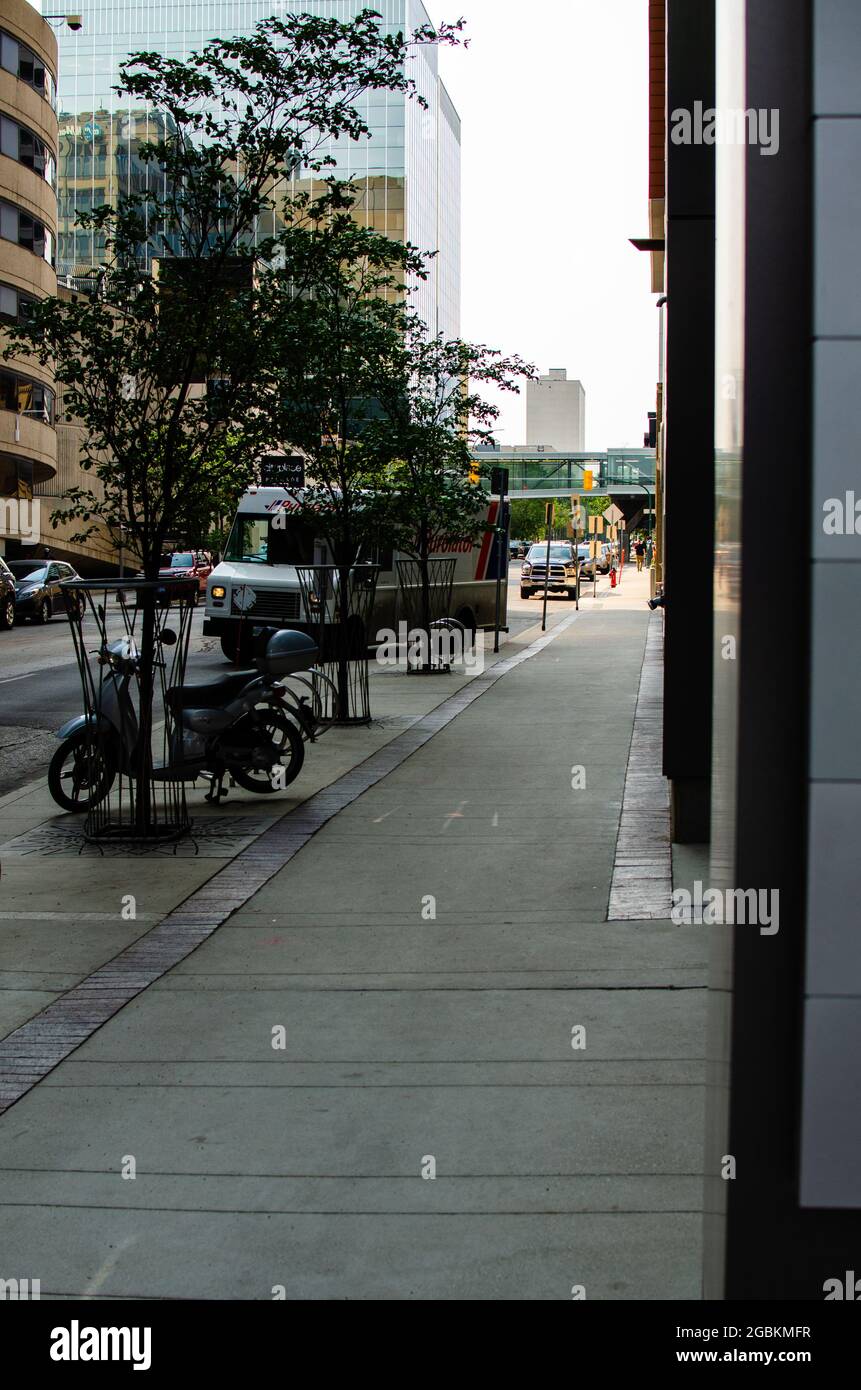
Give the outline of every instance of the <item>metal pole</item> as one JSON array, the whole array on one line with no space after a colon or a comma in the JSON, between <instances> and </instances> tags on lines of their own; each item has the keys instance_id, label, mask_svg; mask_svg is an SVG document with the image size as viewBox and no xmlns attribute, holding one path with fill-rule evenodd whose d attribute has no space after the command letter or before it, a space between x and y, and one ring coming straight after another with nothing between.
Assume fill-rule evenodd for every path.
<instances>
[{"instance_id":1,"label":"metal pole","mask_svg":"<svg viewBox=\"0 0 861 1390\"><path fill-rule=\"evenodd\" d=\"M597 551L598 521L596 516L596 523L594 532L590 532L590 550L592 558L593 584L593 599L597 599Z\"/></svg>"},{"instance_id":2,"label":"metal pole","mask_svg":"<svg viewBox=\"0 0 861 1390\"><path fill-rule=\"evenodd\" d=\"M494 654L499 652L499 645L501 602L502 570L503 560L508 567L509 562L507 529L501 521L504 514L504 489L500 494L497 530L497 541L498 545L495 608Z\"/></svg>"},{"instance_id":3,"label":"metal pole","mask_svg":"<svg viewBox=\"0 0 861 1390\"><path fill-rule=\"evenodd\" d=\"M546 630L546 619L548 595L550 560L550 552L553 509L553 501L546 503L546 530L547 534L546 543L545 580L542 621L542 631Z\"/></svg>"}]
</instances>

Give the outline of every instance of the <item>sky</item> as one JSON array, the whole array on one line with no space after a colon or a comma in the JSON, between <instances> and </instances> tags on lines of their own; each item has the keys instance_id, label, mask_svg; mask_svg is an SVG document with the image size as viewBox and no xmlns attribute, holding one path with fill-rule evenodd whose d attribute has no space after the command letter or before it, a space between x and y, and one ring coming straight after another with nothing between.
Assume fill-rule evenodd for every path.
<instances>
[{"instance_id":1,"label":"sky","mask_svg":"<svg viewBox=\"0 0 861 1390\"><path fill-rule=\"evenodd\" d=\"M648 410L653 410L657 375L658 315L650 288L649 257L630 246L629 237L648 235L648 45L646 0L424 0L433 23L465 17L471 44L463 50L440 50L441 72L463 122L463 257L462 336L526 357L544 374L551 367L566 367L586 388L586 449L604 450L607 446L642 446ZM505 444L525 443L525 396L504 398L498 438Z\"/></svg>"}]
</instances>

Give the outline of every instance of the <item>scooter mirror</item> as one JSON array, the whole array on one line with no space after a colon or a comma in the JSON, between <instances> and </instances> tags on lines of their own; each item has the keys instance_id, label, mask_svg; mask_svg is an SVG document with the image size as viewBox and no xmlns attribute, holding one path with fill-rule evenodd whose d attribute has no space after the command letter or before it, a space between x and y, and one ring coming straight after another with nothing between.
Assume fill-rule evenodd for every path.
<instances>
[{"instance_id":1,"label":"scooter mirror","mask_svg":"<svg viewBox=\"0 0 861 1390\"><path fill-rule=\"evenodd\" d=\"M175 631L169 628L165 628L161 630L160 639L162 645L173 646L177 641L177 635Z\"/></svg>"}]
</instances>

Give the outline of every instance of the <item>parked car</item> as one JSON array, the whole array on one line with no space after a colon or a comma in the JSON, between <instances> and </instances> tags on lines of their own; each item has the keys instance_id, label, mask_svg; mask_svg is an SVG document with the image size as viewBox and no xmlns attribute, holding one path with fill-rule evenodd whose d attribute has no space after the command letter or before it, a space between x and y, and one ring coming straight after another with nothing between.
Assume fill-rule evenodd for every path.
<instances>
[{"instance_id":1,"label":"parked car","mask_svg":"<svg viewBox=\"0 0 861 1390\"><path fill-rule=\"evenodd\" d=\"M599 573L607 574L612 567L614 559L617 558L617 548L615 544L611 542L602 542L600 548L598 563L598 567Z\"/></svg>"},{"instance_id":2,"label":"parked car","mask_svg":"<svg viewBox=\"0 0 861 1390\"><path fill-rule=\"evenodd\" d=\"M60 586L63 582L80 578L73 566L64 562L34 559L9 561L8 566L14 576L16 584L15 601L15 615L18 620L25 619L42 624L48 623L56 611L65 615L67 602ZM82 597L79 604L83 614L85 604Z\"/></svg>"},{"instance_id":3,"label":"parked car","mask_svg":"<svg viewBox=\"0 0 861 1390\"><path fill-rule=\"evenodd\" d=\"M581 580L593 581L596 577L596 573L600 571L600 560L592 556L590 542L581 542L578 546L578 554L580 565L580 572Z\"/></svg>"},{"instance_id":4,"label":"parked car","mask_svg":"<svg viewBox=\"0 0 861 1390\"><path fill-rule=\"evenodd\" d=\"M575 599L579 559L571 542L550 542L550 570L547 578L547 542L531 545L521 569L520 588L521 599L544 592L546 576L548 590L558 595L563 590L569 599Z\"/></svg>"},{"instance_id":5,"label":"parked car","mask_svg":"<svg viewBox=\"0 0 861 1390\"><path fill-rule=\"evenodd\" d=\"M174 553L167 557L159 571L159 578L190 579L195 577L198 581L198 591L205 595L208 580L213 568L212 558L204 551L183 551Z\"/></svg>"},{"instance_id":6,"label":"parked car","mask_svg":"<svg viewBox=\"0 0 861 1390\"><path fill-rule=\"evenodd\" d=\"M13 574L0 556L0 629L10 629L14 626L15 616L15 604L16 582Z\"/></svg>"}]
</instances>

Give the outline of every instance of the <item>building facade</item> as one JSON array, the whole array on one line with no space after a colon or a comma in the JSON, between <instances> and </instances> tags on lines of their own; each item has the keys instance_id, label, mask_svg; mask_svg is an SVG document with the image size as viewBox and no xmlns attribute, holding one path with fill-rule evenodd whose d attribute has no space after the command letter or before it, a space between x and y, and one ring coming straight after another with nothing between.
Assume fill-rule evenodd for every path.
<instances>
[{"instance_id":1,"label":"building facade","mask_svg":"<svg viewBox=\"0 0 861 1390\"><path fill-rule=\"evenodd\" d=\"M303 0L288 4L274 0L179 0L173 5L147 5L138 0L90 0L81 32L60 35L59 118L59 232L58 267L61 277L85 277L104 259L104 244L95 233L75 226L76 213L142 188L159 174L136 157L140 142L158 137L158 115L115 93L120 64L132 51L153 50L182 61L212 38L250 33L255 24L275 13L300 11L346 21L367 7L363 0ZM371 132L370 140L325 142L319 152L336 160L327 174L354 181L358 192L357 216L379 231L435 253L427 279L414 285L415 308L432 331L457 336L460 324L460 121L438 74L436 46L423 46L411 61L411 72L426 108L398 93L370 92L357 105ZM408 31L430 21L421 0L376 0L384 28L390 32Z\"/></svg>"},{"instance_id":2,"label":"building facade","mask_svg":"<svg viewBox=\"0 0 861 1390\"><path fill-rule=\"evenodd\" d=\"M57 43L53 31L26 0L4 0L0 20L0 340L3 323L21 319L35 300L56 293L55 257L57 224L57 128L56 106ZM21 555L23 546L33 541L39 526L33 493L55 476L57 454L55 386L50 371L31 359L17 357L0 363L0 554Z\"/></svg>"},{"instance_id":3,"label":"building facade","mask_svg":"<svg viewBox=\"0 0 861 1390\"><path fill-rule=\"evenodd\" d=\"M528 446L546 445L561 451L580 452L585 451L585 390L580 380L569 380L566 368L551 368L548 374L528 383L526 389L526 442Z\"/></svg>"},{"instance_id":4,"label":"building facade","mask_svg":"<svg viewBox=\"0 0 861 1390\"><path fill-rule=\"evenodd\" d=\"M653 101L653 122L663 119L666 166L662 267L651 288L667 290L665 371L664 768L673 786L674 839L695 842L704 888L745 896L745 920L684 928L709 935L703 1292L707 1299L819 1301L836 1297L856 1300L861 1204L861 969L854 879L861 798L861 757L856 736L861 670L861 530L856 479L861 433L857 409L861 304L857 266L861 203L851 172L861 166L861 8L843 0L649 0L655 89L665 83L665 101ZM666 122L696 105L734 116L713 143L671 139ZM766 931L747 912L751 895L768 906Z\"/></svg>"}]
</instances>

